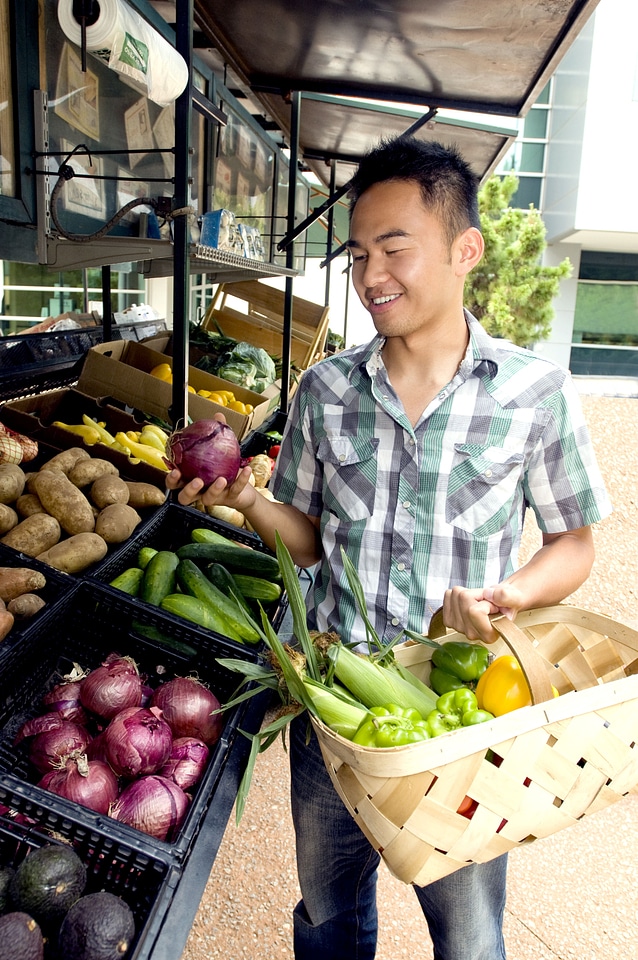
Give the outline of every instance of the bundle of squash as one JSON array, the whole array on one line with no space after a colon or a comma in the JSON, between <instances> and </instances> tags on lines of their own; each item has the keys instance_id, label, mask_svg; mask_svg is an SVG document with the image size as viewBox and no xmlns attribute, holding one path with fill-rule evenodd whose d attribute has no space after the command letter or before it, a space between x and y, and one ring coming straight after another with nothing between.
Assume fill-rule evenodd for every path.
<instances>
[{"instance_id":1,"label":"bundle of squash","mask_svg":"<svg viewBox=\"0 0 638 960\"><path fill-rule=\"evenodd\" d=\"M22 553L48 564L61 572L72 574L80 573L103 558L112 544L119 544L130 537L142 519L139 511L159 506L165 502L165 490L149 483L127 481L120 477L118 469L110 462L91 455L85 448L73 447L56 454L36 471L27 473L17 464L0 464L0 542Z\"/></svg>"}]
</instances>

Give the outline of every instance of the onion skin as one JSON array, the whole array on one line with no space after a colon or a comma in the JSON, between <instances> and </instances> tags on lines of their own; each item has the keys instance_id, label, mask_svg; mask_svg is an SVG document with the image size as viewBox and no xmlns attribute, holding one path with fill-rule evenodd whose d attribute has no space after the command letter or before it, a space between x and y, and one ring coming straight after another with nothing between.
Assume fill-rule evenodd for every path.
<instances>
[{"instance_id":1,"label":"onion skin","mask_svg":"<svg viewBox=\"0 0 638 960\"><path fill-rule=\"evenodd\" d=\"M45 714L39 715L25 722L20 728L14 740L14 745L19 744L24 738L33 737L41 733L55 730L59 730L62 725L67 722L58 711L52 711Z\"/></svg>"},{"instance_id":2,"label":"onion skin","mask_svg":"<svg viewBox=\"0 0 638 960\"><path fill-rule=\"evenodd\" d=\"M171 753L173 738L170 727L158 711L140 707L133 707L122 711L114 718L104 732L104 748L107 760L117 775L122 776L128 779L153 773L166 763Z\"/></svg>"},{"instance_id":3,"label":"onion skin","mask_svg":"<svg viewBox=\"0 0 638 960\"><path fill-rule=\"evenodd\" d=\"M218 740L222 730L223 722L221 714L211 713L220 708L220 703L216 696L197 679L190 677L178 677L158 687L153 695L152 706L159 708L170 727L175 738L190 737L198 739L210 747Z\"/></svg>"},{"instance_id":4,"label":"onion skin","mask_svg":"<svg viewBox=\"0 0 638 960\"><path fill-rule=\"evenodd\" d=\"M166 445L166 462L172 469L176 468L180 471L182 479L186 482L198 477L208 486L220 477L224 477L229 485L233 482L237 475L242 460L240 447L232 428L219 420L198 420L171 434Z\"/></svg>"},{"instance_id":5,"label":"onion skin","mask_svg":"<svg viewBox=\"0 0 638 960\"><path fill-rule=\"evenodd\" d=\"M52 770L45 774L38 786L64 798L82 805L98 813L106 815L120 792L117 778L109 766L100 760L88 761L85 756L80 758L68 757L64 770Z\"/></svg>"},{"instance_id":6,"label":"onion skin","mask_svg":"<svg viewBox=\"0 0 638 960\"><path fill-rule=\"evenodd\" d=\"M167 762L157 771L159 775L171 780L185 791L199 782L205 769L210 753L209 748L199 739L188 737L174 739L171 754Z\"/></svg>"},{"instance_id":7,"label":"onion skin","mask_svg":"<svg viewBox=\"0 0 638 960\"><path fill-rule=\"evenodd\" d=\"M139 706L142 701L142 680L134 663L126 658L108 659L100 666L90 672L81 682L80 696L82 704L89 712L109 721L123 709Z\"/></svg>"},{"instance_id":8,"label":"onion skin","mask_svg":"<svg viewBox=\"0 0 638 960\"><path fill-rule=\"evenodd\" d=\"M80 699L81 681L71 681L55 685L44 697L42 702L49 710L58 712L63 719L82 724L87 723L89 718L88 714L82 705Z\"/></svg>"},{"instance_id":9,"label":"onion skin","mask_svg":"<svg viewBox=\"0 0 638 960\"><path fill-rule=\"evenodd\" d=\"M158 775L150 775L134 781L125 788L111 808L110 817L161 840L171 841L177 835L188 809L189 799L182 789L170 780Z\"/></svg>"},{"instance_id":10,"label":"onion skin","mask_svg":"<svg viewBox=\"0 0 638 960\"><path fill-rule=\"evenodd\" d=\"M31 762L42 775L59 765L60 760L76 752L85 753L91 738L87 730L78 724L63 720L57 728L40 733L35 736L30 747L29 758Z\"/></svg>"}]
</instances>

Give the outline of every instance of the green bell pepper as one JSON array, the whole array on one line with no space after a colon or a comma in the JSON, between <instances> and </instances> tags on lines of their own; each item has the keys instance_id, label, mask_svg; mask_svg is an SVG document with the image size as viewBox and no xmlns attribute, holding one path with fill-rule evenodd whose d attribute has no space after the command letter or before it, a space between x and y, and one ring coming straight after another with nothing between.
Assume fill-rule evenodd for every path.
<instances>
[{"instance_id":1,"label":"green bell pepper","mask_svg":"<svg viewBox=\"0 0 638 960\"><path fill-rule=\"evenodd\" d=\"M480 644L461 641L448 641L435 650L432 655L433 666L430 676L430 685L435 692L441 695L464 686L474 687L476 683L489 664L490 655L488 649Z\"/></svg>"},{"instance_id":2,"label":"green bell pepper","mask_svg":"<svg viewBox=\"0 0 638 960\"><path fill-rule=\"evenodd\" d=\"M458 689L449 691L438 698L435 710L430 713L426 719L431 736L435 737L462 727L474 725L494 718L492 714L487 711L479 709L476 695L465 686Z\"/></svg>"},{"instance_id":3,"label":"green bell pepper","mask_svg":"<svg viewBox=\"0 0 638 960\"><path fill-rule=\"evenodd\" d=\"M353 742L363 746L368 746L381 748L399 746L417 742L430 738L429 725L414 708L404 708L398 705L390 703L383 706L371 708L359 727L353 738Z\"/></svg>"}]
</instances>

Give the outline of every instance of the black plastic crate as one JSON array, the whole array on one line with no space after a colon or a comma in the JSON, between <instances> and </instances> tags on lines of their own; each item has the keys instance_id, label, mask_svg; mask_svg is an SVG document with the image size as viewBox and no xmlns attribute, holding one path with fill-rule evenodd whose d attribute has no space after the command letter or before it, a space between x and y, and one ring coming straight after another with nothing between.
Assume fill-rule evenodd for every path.
<instances>
[{"instance_id":1,"label":"black plastic crate","mask_svg":"<svg viewBox=\"0 0 638 960\"><path fill-rule=\"evenodd\" d=\"M38 824L21 823L0 815L0 865L17 868L30 852L50 844L69 843L87 868L87 882L84 894L106 891L120 897L131 908L135 922L135 935L126 954L126 960L141 960L150 956L153 943L170 907L180 875L176 868L129 845L94 831L70 817L34 808L32 812L40 817ZM54 960L62 960L52 944L47 946L45 956Z\"/></svg>"},{"instance_id":2,"label":"black plastic crate","mask_svg":"<svg viewBox=\"0 0 638 960\"><path fill-rule=\"evenodd\" d=\"M15 736L24 721L44 712L41 702L44 694L77 664L86 669L94 669L113 651L132 657L152 687L175 676L196 675L224 703L231 699L239 684L239 675L217 664L217 658L237 658L236 645L226 644L208 632L188 629L184 620L175 630L159 612L133 601L123 593L83 581L48 616L44 617L0 665L0 803L28 816L32 803L60 815L70 814L85 825L114 838L122 838L141 849L151 849L158 858L183 860L199 828L199 824L211 802L231 745L237 737L249 700L224 713L223 734L213 747L204 777L192 792L192 801L181 829L171 843L162 841L37 787L40 777L28 760L28 740L14 746ZM188 658L159 646L136 631L135 624L139 622L171 634L178 641L189 644L196 652ZM242 649L242 657L257 661L258 654L255 649Z\"/></svg>"},{"instance_id":3,"label":"black plastic crate","mask_svg":"<svg viewBox=\"0 0 638 960\"><path fill-rule=\"evenodd\" d=\"M192 529L205 528L217 532L239 544L244 544L272 556L272 552L257 535L236 527L221 520L217 520L198 510L168 501L124 544L107 557L92 571L91 576L107 584L126 569L137 566L137 557L141 547L148 546L158 549L173 551L190 542ZM279 629L287 608L287 599L285 592L278 603L269 607L267 613L275 630ZM147 604L139 602L140 608L146 608ZM229 644L234 641L224 638Z\"/></svg>"}]
</instances>

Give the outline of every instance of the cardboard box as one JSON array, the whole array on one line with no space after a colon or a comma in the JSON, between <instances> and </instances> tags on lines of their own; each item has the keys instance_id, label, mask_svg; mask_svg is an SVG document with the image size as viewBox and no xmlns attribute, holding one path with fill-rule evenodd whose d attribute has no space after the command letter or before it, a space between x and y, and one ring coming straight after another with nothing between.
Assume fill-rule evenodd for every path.
<instances>
[{"instance_id":1,"label":"cardboard box","mask_svg":"<svg viewBox=\"0 0 638 960\"><path fill-rule=\"evenodd\" d=\"M111 435L121 431L140 430L142 425L133 415L72 388L65 388L43 394L6 402L0 406L0 421L10 428L19 431L40 443L59 450L85 446L83 439L72 432L53 425L57 420L68 424L81 424L83 413L93 419L105 422ZM131 480L151 483L163 489L165 485L165 472L141 461L134 465L125 454L101 443L85 447L92 456L107 460L115 465L122 477Z\"/></svg>"},{"instance_id":2,"label":"cardboard box","mask_svg":"<svg viewBox=\"0 0 638 960\"><path fill-rule=\"evenodd\" d=\"M97 345L88 351L78 382L78 389L91 396L105 400L110 397L146 414L169 421L172 401L172 385L150 375L151 369L164 362L171 362L171 356L152 349L147 345L131 341L116 341ZM242 402L253 406L253 412L247 415L236 412L195 394L188 395L188 413L192 420L211 419L215 413L222 413L240 441L261 424L278 404L279 392L274 396L265 396L231 384L234 395ZM196 391L201 389L210 390L229 389L228 382L189 365L188 382Z\"/></svg>"}]
</instances>

